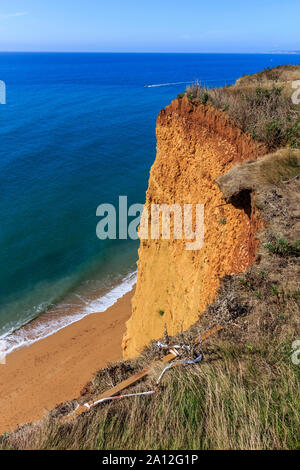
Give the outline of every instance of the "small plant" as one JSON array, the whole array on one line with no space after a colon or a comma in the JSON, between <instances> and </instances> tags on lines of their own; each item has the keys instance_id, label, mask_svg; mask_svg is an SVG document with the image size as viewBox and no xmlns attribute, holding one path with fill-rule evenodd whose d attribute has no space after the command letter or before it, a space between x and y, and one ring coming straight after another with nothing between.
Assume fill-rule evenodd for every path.
<instances>
[{"instance_id":1,"label":"small plant","mask_svg":"<svg viewBox=\"0 0 300 470\"><path fill-rule=\"evenodd\" d=\"M281 121L271 120L273 121L269 121L265 122L262 131L263 139L267 145L269 149L275 149L280 147L284 140L283 132L282 131L283 127L283 123Z\"/></svg>"},{"instance_id":2,"label":"small plant","mask_svg":"<svg viewBox=\"0 0 300 470\"><path fill-rule=\"evenodd\" d=\"M266 278L268 275L267 271L263 269L261 270L260 270L258 274L260 274L258 275L264 278Z\"/></svg>"},{"instance_id":3,"label":"small plant","mask_svg":"<svg viewBox=\"0 0 300 470\"><path fill-rule=\"evenodd\" d=\"M291 295L292 298L299 299L300 297L300 290L296 290L292 292Z\"/></svg>"},{"instance_id":4,"label":"small plant","mask_svg":"<svg viewBox=\"0 0 300 470\"><path fill-rule=\"evenodd\" d=\"M208 93L205 92L202 96L200 101L202 105L203 104L206 104L208 102L209 98L209 97Z\"/></svg>"},{"instance_id":5,"label":"small plant","mask_svg":"<svg viewBox=\"0 0 300 470\"><path fill-rule=\"evenodd\" d=\"M184 97L185 93L180 93L177 95L177 99L182 99Z\"/></svg>"},{"instance_id":6,"label":"small plant","mask_svg":"<svg viewBox=\"0 0 300 470\"><path fill-rule=\"evenodd\" d=\"M220 224L225 225L226 225L227 221L227 219L226 218L222 218L219 220Z\"/></svg>"},{"instance_id":7,"label":"small plant","mask_svg":"<svg viewBox=\"0 0 300 470\"><path fill-rule=\"evenodd\" d=\"M255 291L254 295L259 299L263 298L262 297L261 291L260 290L256 290L258 291Z\"/></svg>"},{"instance_id":8,"label":"small plant","mask_svg":"<svg viewBox=\"0 0 300 470\"><path fill-rule=\"evenodd\" d=\"M286 132L287 143L289 144L291 148L299 148L300 136L300 118L299 118L295 121L297 122L292 123L290 127L289 126Z\"/></svg>"},{"instance_id":9,"label":"small plant","mask_svg":"<svg viewBox=\"0 0 300 470\"><path fill-rule=\"evenodd\" d=\"M160 309L158 312L160 316L163 316L165 312L163 312L165 311Z\"/></svg>"},{"instance_id":10,"label":"small plant","mask_svg":"<svg viewBox=\"0 0 300 470\"><path fill-rule=\"evenodd\" d=\"M278 297L279 295L279 287L275 285L272 285L271 287L271 291L272 295L274 295Z\"/></svg>"},{"instance_id":11,"label":"small plant","mask_svg":"<svg viewBox=\"0 0 300 470\"><path fill-rule=\"evenodd\" d=\"M243 278L239 278L239 280L240 284L246 287L251 287L251 283L245 279Z\"/></svg>"},{"instance_id":12,"label":"small plant","mask_svg":"<svg viewBox=\"0 0 300 470\"><path fill-rule=\"evenodd\" d=\"M289 242L285 239L284 238L280 238L274 242L270 242L266 244L266 246L267 250L273 254L275 254L282 257L295 256L297 257L300 256L300 241L298 240L293 243L293 244Z\"/></svg>"}]
</instances>

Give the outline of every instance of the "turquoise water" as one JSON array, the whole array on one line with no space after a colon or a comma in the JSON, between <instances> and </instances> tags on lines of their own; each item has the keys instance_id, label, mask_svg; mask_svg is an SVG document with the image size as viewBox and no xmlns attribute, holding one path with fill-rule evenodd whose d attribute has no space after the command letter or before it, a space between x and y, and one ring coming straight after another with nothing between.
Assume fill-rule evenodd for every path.
<instances>
[{"instance_id":1,"label":"turquoise water","mask_svg":"<svg viewBox=\"0 0 300 470\"><path fill-rule=\"evenodd\" d=\"M186 54L78 54L0 53L0 79L7 83L7 105L0 105L0 154L0 209L2 218L0 236L0 335L7 335L47 311L47 328L43 327L44 335L96 309L102 310L131 287L133 283L138 243L131 240L100 241L96 236L96 209L101 202L117 205L119 195L128 195L128 204L144 202L150 168L155 158L155 125L157 113L191 82L197 78L211 86L219 86L232 83L244 73L253 73L266 67L287 63L300 64L300 55ZM15 336L17 345L26 342L19 331ZM39 329L30 335L32 340L42 334ZM74 305L81 313L74 316ZM68 318L64 316L68 310L73 312ZM60 323L60 315L65 317Z\"/></svg>"}]
</instances>

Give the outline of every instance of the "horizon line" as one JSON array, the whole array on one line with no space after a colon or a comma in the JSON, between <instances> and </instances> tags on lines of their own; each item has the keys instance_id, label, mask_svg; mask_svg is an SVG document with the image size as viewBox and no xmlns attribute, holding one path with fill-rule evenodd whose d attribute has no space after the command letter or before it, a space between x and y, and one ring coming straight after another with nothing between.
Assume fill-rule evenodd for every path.
<instances>
[{"instance_id":1,"label":"horizon line","mask_svg":"<svg viewBox=\"0 0 300 470\"><path fill-rule=\"evenodd\" d=\"M63 53L86 54L250 54L273 55L300 55L300 50L292 51L275 51L247 52L241 52L233 51L229 52L215 51L211 52L201 51L75 51L61 50L63 51L55 50L44 51L26 50L0 50L0 54L3 53L40 53L38 54L47 53Z\"/></svg>"}]
</instances>

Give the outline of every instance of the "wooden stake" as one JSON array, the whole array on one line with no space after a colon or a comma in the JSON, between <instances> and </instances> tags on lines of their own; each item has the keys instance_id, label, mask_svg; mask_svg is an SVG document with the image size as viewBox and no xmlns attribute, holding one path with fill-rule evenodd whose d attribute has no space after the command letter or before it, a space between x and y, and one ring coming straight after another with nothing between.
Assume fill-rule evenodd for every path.
<instances>
[{"instance_id":1,"label":"wooden stake","mask_svg":"<svg viewBox=\"0 0 300 470\"><path fill-rule=\"evenodd\" d=\"M176 357L172 354L168 354L161 359L151 364L151 365L127 379L118 384L112 388L95 397L95 398L87 402L89 407L82 405L78 407L75 411L68 415L61 418L61 422L64 423L72 421L76 417L88 411L90 406L93 406L94 403L102 399L114 396L130 386L136 383L146 376L157 366L166 363L170 362ZM224 328L223 326L217 325L203 334L194 341L196 345Z\"/></svg>"}]
</instances>

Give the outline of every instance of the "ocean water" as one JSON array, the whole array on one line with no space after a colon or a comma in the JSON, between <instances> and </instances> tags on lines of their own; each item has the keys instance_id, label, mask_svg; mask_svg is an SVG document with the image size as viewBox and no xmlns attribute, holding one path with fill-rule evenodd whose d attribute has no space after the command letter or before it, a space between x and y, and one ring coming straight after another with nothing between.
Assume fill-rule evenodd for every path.
<instances>
[{"instance_id":1,"label":"ocean water","mask_svg":"<svg viewBox=\"0 0 300 470\"><path fill-rule=\"evenodd\" d=\"M144 203L150 167L155 157L155 121L159 111L196 79L211 86L221 86L233 83L241 75L281 64L300 64L300 55L210 54L128 54L16 53L0 53L0 79L6 83L7 105L0 105L0 208L1 218L0 241L0 337L6 338L12 350L46 336L92 312L102 312L133 286L135 279L138 242L130 240L100 241L96 236L96 209L100 203L111 203L117 207L119 195L128 195L128 204ZM38 317L30 327L19 329Z\"/></svg>"}]
</instances>

